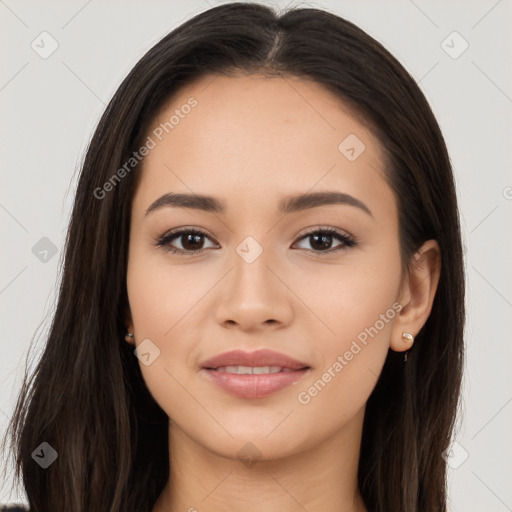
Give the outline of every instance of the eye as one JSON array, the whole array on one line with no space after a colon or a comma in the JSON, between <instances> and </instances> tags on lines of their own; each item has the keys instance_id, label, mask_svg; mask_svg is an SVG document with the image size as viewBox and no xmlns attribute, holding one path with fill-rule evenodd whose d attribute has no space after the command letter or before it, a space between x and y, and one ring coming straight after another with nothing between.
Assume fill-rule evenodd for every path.
<instances>
[{"instance_id":1,"label":"eye","mask_svg":"<svg viewBox=\"0 0 512 512\"><path fill-rule=\"evenodd\" d=\"M181 229L166 234L159 238L156 244L156 246L160 247L165 250L173 253L194 254L201 252L204 248L203 246L205 238L210 239L207 234L199 230L185 229ZM171 242L177 239L182 246L177 248L172 246Z\"/></svg>"},{"instance_id":2,"label":"eye","mask_svg":"<svg viewBox=\"0 0 512 512\"><path fill-rule=\"evenodd\" d=\"M200 253L205 249L204 244L205 239L212 240L205 232L195 229L181 229L166 233L158 239L155 245L168 252L184 254L190 255ZM352 247L356 245L356 241L355 237L334 228L314 228L300 238L299 242L306 240L311 241L312 252L334 252L348 247ZM333 239L338 239L341 243L332 248ZM181 247L176 247L171 244L176 240L181 244Z\"/></svg>"},{"instance_id":3,"label":"eye","mask_svg":"<svg viewBox=\"0 0 512 512\"><path fill-rule=\"evenodd\" d=\"M348 247L352 247L356 245L356 241L354 237L346 233L333 228L313 228L298 240L303 241L309 240L312 248L313 246L313 252L334 252ZM337 239L342 243L332 249L332 247L333 239Z\"/></svg>"}]
</instances>

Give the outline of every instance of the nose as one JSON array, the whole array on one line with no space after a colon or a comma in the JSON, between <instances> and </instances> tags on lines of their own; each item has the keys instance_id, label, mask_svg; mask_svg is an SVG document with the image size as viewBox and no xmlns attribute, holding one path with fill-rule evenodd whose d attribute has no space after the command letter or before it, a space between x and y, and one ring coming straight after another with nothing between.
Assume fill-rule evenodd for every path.
<instances>
[{"instance_id":1,"label":"nose","mask_svg":"<svg viewBox=\"0 0 512 512\"><path fill-rule=\"evenodd\" d=\"M216 310L216 321L225 328L236 328L248 332L252 331L271 330L283 328L292 322L294 313L293 300L294 296L282 268L274 258L271 262L265 249L262 254L253 261L249 263L237 254L232 258L233 268L223 280L223 285L220 289Z\"/></svg>"}]
</instances>

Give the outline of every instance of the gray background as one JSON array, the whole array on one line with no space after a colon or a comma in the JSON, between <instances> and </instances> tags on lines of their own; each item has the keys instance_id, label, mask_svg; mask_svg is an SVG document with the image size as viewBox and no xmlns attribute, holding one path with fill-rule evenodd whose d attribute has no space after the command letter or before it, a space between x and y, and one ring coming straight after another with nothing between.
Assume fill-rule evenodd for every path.
<instances>
[{"instance_id":1,"label":"gray background","mask_svg":"<svg viewBox=\"0 0 512 512\"><path fill-rule=\"evenodd\" d=\"M300 2L303 6L323 7L356 23L388 48L419 82L443 130L455 171L461 210L467 272L468 298L467 357L463 404L455 446L450 455L450 512L503 512L512 510L511 465L512 388L510 384L512 283L511 256L512 193L511 156L512 109L511 38L512 2L504 0L433 2L405 0L393 1ZM92 131L110 97L136 61L165 34L195 14L221 2L212 1L70 1L0 0L0 44L1 166L0 213L2 244L0 275L1 336L0 347L0 428L3 433L21 382L26 355L32 338L35 342L30 365L38 356L51 319L66 227L74 193L76 173ZM50 49L49 36L38 36L45 30L58 42L58 49L44 60L30 44ZM10 481L0 490L0 503L25 499L9 493ZM298 3L272 2L281 8Z\"/></svg>"}]
</instances>

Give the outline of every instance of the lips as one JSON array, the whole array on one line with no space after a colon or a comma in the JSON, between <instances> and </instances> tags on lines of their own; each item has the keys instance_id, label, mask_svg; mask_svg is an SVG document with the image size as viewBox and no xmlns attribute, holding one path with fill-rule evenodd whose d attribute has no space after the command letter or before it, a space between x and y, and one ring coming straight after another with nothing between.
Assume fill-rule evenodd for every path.
<instances>
[{"instance_id":1,"label":"lips","mask_svg":"<svg viewBox=\"0 0 512 512\"><path fill-rule=\"evenodd\" d=\"M201 368L214 370L219 368L232 367L278 367L282 369L295 370L299 370L310 367L308 365L289 356L267 349L262 349L251 352L246 352L238 350L222 353L202 363Z\"/></svg>"},{"instance_id":2,"label":"lips","mask_svg":"<svg viewBox=\"0 0 512 512\"><path fill-rule=\"evenodd\" d=\"M294 384L310 371L310 367L306 364L291 357L274 351L264 349L249 353L239 350L224 353L207 360L201 366L201 374L225 392L239 398L263 398Z\"/></svg>"}]
</instances>

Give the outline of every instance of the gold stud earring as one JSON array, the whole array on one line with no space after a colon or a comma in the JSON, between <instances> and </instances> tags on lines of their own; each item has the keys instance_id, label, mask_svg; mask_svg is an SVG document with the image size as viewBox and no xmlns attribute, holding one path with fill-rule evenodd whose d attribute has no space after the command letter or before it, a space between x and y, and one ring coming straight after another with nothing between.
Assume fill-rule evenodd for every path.
<instances>
[{"instance_id":1,"label":"gold stud earring","mask_svg":"<svg viewBox=\"0 0 512 512\"><path fill-rule=\"evenodd\" d=\"M402 340L406 343L411 343L411 345L414 341L414 337L411 334L407 332L403 332L402 335Z\"/></svg>"},{"instance_id":2,"label":"gold stud earring","mask_svg":"<svg viewBox=\"0 0 512 512\"><path fill-rule=\"evenodd\" d=\"M412 344L414 341L414 336L407 332L403 332L402 335L402 339L404 343L410 343L412 346ZM404 359L404 363L408 362L407 361L407 352L405 352Z\"/></svg>"}]
</instances>

